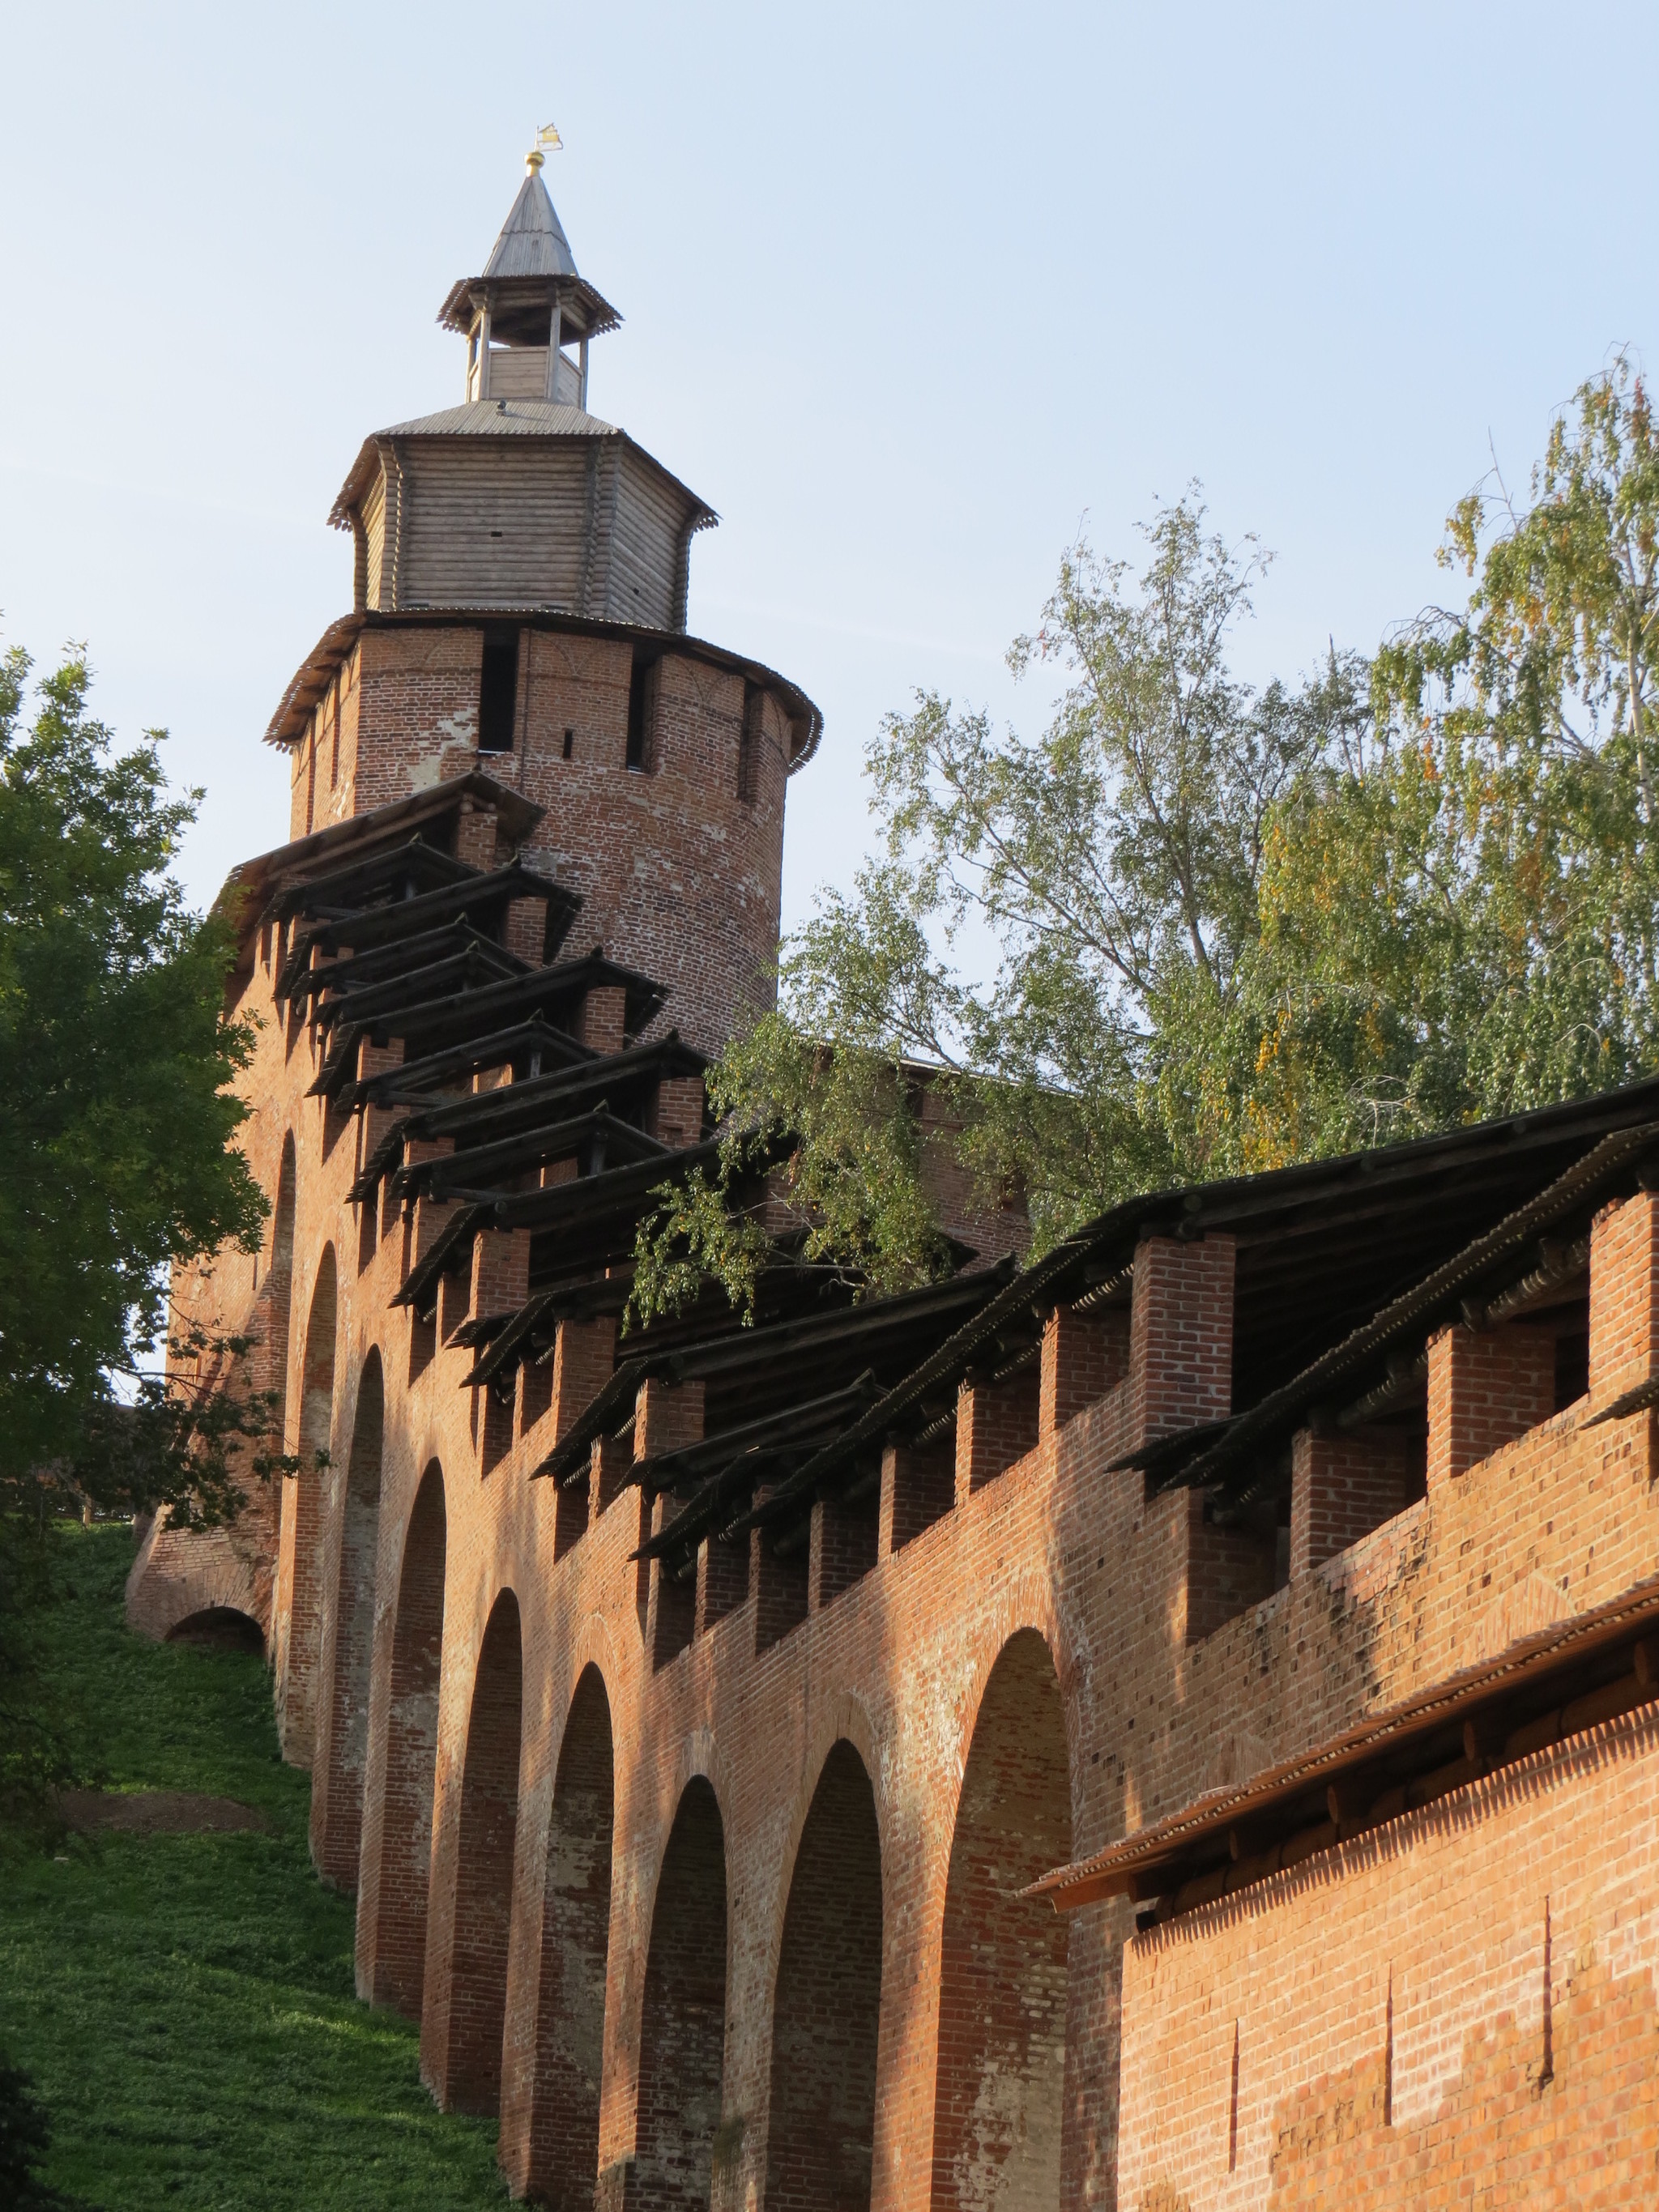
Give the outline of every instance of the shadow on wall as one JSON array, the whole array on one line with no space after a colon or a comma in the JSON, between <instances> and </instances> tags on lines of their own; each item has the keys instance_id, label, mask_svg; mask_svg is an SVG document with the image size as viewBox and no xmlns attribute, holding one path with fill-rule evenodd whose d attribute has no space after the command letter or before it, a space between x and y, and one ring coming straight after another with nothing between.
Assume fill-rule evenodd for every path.
<instances>
[{"instance_id":1,"label":"shadow on wall","mask_svg":"<svg viewBox=\"0 0 1659 2212\"><path fill-rule=\"evenodd\" d=\"M612 1731L609 1701L599 1669L589 1664L578 1681L564 1729L556 1774L544 1873L544 1895L536 2017L527 2191L556 2204L591 2203L597 2173L615 1809Z\"/></svg>"},{"instance_id":2,"label":"shadow on wall","mask_svg":"<svg viewBox=\"0 0 1659 2212\"><path fill-rule=\"evenodd\" d=\"M871 1782L858 1752L844 1739L833 1747L820 1774L793 1869L775 1996L765 2203L770 2212L847 2212L868 2204L871 2195L883 1948L880 1838Z\"/></svg>"},{"instance_id":3,"label":"shadow on wall","mask_svg":"<svg viewBox=\"0 0 1659 2212\"><path fill-rule=\"evenodd\" d=\"M283 1759L303 1768L311 1767L314 1752L316 1679L321 1626L320 1547L325 1474L318 1464L318 1455L329 1452L331 1435L337 1308L335 1259L331 1244L324 1248L311 1303L305 1346L298 1448L302 1467L283 1486L282 1550L279 1562L276 1701Z\"/></svg>"},{"instance_id":4,"label":"shadow on wall","mask_svg":"<svg viewBox=\"0 0 1659 2212\"><path fill-rule=\"evenodd\" d=\"M522 1705L522 1665L520 1609L514 1592L503 1589L493 1607L481 1648L469 1718L458 1841L454 1932L451 1968L450 2030L444 2102L448 2109L495 2115L499 2111L517 1817Z\"/></svg>"},{"instance_id":5,"label":"shadow on wall","mask_svg":"<svg viewBox=\"0 0 1659 2212\"><path fill-rule=\"evenodd\" d=\"M713 1786L700 1776L690 1782L678 1807L657 1887L644 1988L634 2167L628 2194L629 2212L698 2212L710 2203L714 2145L721 2114L726 1960L726 1892L723 1826Z\"/></svg>"},{"instance_id":6,"label":"shadow on wall","mask_svg":"<svg viewBox=\"0 0 1659 2212\"><path fill-rule=\"evenodd\" d=\"M423 1989L445 1599L447 1519L442 1469L434 1459L422 1474L405 1534L393 1627L384 1792L377 1853L371 1836L373 1896L360 1911L361 1983L368 1999L418 2021Z\"/></svg>"},{"instance_id":7,"label":"shadow on wall","mask_svg":"<svg viewBox=\"0 0 1659 2212\"><path fill-rule=\"evenodd\" d=\"M1054 2212L1060 2200L1066 2057L1068 1928L1043 1902L1022 1899L1019 1889L1072 1855L1067 1748L1060 1686L1047 1644L1034 1629L1011 1638L990 1675L976 1717L953 1832L943 1925L932 2198L934 2212L971 2212L993 2201L1000 2212Z\"/></svg>"},{"instance_id":8,"label":"shadow on wall","mask_svg":"<svg viewBox=\"0 0 1659 2212\"><path fill-rule=\"evenodd\" d=\"M343 1890L355 1893L358 1881L363 1784L366 1762L381 1480L384 1399L381 1360L378 1349L370 1349L360 1377L341 1520L338 1568L331 1619L331 1680L322 1686L321 1771L313 1780L311 1850L320 1875Z\"/></svg>"}]
</instances>

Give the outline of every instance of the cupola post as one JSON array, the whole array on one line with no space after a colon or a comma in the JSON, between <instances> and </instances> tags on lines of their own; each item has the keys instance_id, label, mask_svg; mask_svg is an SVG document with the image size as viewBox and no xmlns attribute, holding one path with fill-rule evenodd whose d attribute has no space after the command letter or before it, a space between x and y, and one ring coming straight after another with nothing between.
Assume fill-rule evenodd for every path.
<instances>
[{"instance_id":1,"label":"cupola post","mask_svg":"<svg viewBox=\"0 0 1659 2212\"><path fill-rule=\"evenodd\" d=\"M589 348L592 338L617 326L620 318L592 286L582 279L541 174L544 158L539 145L526 158L526 175L482 275L453 286L441 311L440 322L467 337L465 398L470 404L489 400L535 400L587 411ZM573 361L566 349L574 341L577 357Z\"/></svg>"}]
</instances>

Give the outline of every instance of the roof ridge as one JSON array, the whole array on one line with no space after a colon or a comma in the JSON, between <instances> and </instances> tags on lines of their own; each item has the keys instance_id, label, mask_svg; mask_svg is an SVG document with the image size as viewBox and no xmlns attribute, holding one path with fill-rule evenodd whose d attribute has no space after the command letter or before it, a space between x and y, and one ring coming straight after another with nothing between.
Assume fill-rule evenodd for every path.
<instances>
[{"instance_id":1,"label":"roof ridge","mask_svg":"<svg viewBox=\"0 0 1659 2212\"><path fill-rule=\"evenodd\" d=\"M520 187L483 272L486 278L526 276L576 276L578 272L572 251L538 168L532 167Z\"/></svg>"}]
</instances>

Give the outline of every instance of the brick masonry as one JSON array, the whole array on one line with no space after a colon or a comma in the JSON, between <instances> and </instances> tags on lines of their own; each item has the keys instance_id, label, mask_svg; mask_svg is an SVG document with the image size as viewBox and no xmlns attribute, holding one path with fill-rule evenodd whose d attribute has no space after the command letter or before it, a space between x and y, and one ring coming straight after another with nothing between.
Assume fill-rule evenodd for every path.
<instances>
[{"instance_id":1,"label":"brick masonry","mask_svg":"<svg viewBox=\"0 0 1659 2212\"><path fill-rule=\"evenodd\" d=\"M765 693L745 798L738 796L745 686L743 676L669 649L660 664L651 773L625 768L631 646L624 641L526 629L520 652L520 706L513 752L480 755L476 749L483 631L457 621L368 631L349 659L337 754L329 692L295 754L289 835L295 837L484 765L493 777L546 811L528 858L584 898L566 949L572 953L601 944L611 957L656 975L673 994L665 1016L693 1044L714 1049L731 1033L741 1007L770 1004L790 729L776 698ZM486 867L494 854L463 854Z\"/></svg>"},{"instance_id":2,"label":"brick masonry","mask_svg":"<svg viewBox=\"0 0 1659 2212\"><path fill-rule=\"evenodd\" d=\"M1124 1978L1122 2202L1160 2212L1188 2207L1466 2204L1622 2212L1659 2197L1659 2027L1653 1975L1659 1962L1659 1707L1650 1707L1586 1733L1127 1946Z\"/></svg>"},{"instance_id":3,"label":"brick masonry","mask_svg":"<svg viewBox=\"0 0 1659 2212\"><path fill-rule=\"evenodd\" d=\"M666 1589L633 1559L643 1529L629 1446L605 1440L586 1486L533 1479L617 1357L608 1324L566 1324L543 1380L493 1413L448 1331L519 1280L512 1238L485 1239L432 1328L389 1302L448 1209L364 1224L346 1198L370 1133L305 1095L319 1066L308 1032L271 1006L274 946L243 997L264 1021L248 1076L248 1158L277 1205L264 1254L230 1256L179 1294L204 1316L257 1323L285 1395L290 1443L329 1458L256 1506L233 1543L149 1532L130 1585L131 1617L158 1635L205 1604L237 1604L266 1628L285 1755L314 1771L313 1848L325 1877L357 1892L360 1990L420 2017L425 2078L445 2103L500 2112L506 2177L563 2205L930 2209L1349 2202L1477 2199L1443 2144L1478 2121L1489 2161L1534 2157L1548 2131L1606 2149L1616 2113L1645 2142L1654 2016L1650 1738L1635 1720L1128 1945L1130 1909L1094 1905L1062 1921L1017 1895L1026 1880L1376 1711L1548 1618L1597 1605L1659 1568L1650 1416L1581 1429L1583 1405L1553 1413L1540 1352L1521 1332L1449 1331L1431 1352L1427 1492L1401 1507L1387 1469L1346 1466L1311 1435L1296 1446L1302 1505L1284 1587L1259 1537L1212 1526L1185 1492L1154 1498L1116 1456L1231 1404L1233 1248L1225 1240L1149 1236L1137 1253L1131 1309L1051 1316L1039 1364L969 1382L955 1437L888 1453L863 1498L824 1504L798 1553L706 1545L694 1580ZM547 809L549 854L591 901L575 932L673 985L664 1016L700 1042L724 1034L775 939L783 786L781 732L751 802L734 795L742 684L671 657L656 774L622 767L626 689L611 641L534 635L524 745L504 771ZM474 767L477 633L458 624L365 635L337 732L296 761L296 826ZM1590 1392L1597 1406L1653 1371L1659 1264L1655 1199L1639 1193L1597 1221L1591 1252ZM695 1394L651 1391L632 1448L699 1433ZM1547 1898L1556 2054L1547 2090L1516 2087L1539 2045ZM1393 1970L1393 2119L1374 2124Z\"/></svg>"}]
</instances>

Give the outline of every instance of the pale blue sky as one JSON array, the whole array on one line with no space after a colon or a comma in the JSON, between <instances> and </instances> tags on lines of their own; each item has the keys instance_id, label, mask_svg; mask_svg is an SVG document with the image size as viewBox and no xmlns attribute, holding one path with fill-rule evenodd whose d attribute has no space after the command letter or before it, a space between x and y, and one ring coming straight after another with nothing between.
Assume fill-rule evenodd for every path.
<instances>
[{"instance_id":1,"label":"pale blue sky","mask_svg":"<svg viewBox=\"0 0 1659 2212\"><path fill-rule=\"evenodd\" d=\"M693 553L691 627L787 670L824 708L825 745L792 793L785 915L798 919L819 880L846 881L869 835L858 764L878 717L923 684L1036 720L1000 664L1009 637L1034 622L1060 554L1083 520L1101 550L1133 552L1133 523L1196 475L1230 537L1254 529L1279 556L1237 661L1254 678L1306 668L1329 637L1362 647L1449 586L1431 561L1445 510L1498 454L1522 480L1556 408L1618 343L1655 355L1656 9L1634 7L112 7L58 0L0 22L7 123L0 138L0 600L5 637L46 658L70 635L90 643L101 710L124 733L167 724L173 772L210 792L185 872L204 900L238 857L285 834L286 772L258 739L289 672L349 597L349 547L324 517L365 432L459 398L460 349L434 322L449 283L480 268L515 191L534 125L555 118L567 139L547 175L580 267L623 313L625 328L594 348L592 407L627 428L722 514Z\"/></svg>"}]
</instances>

